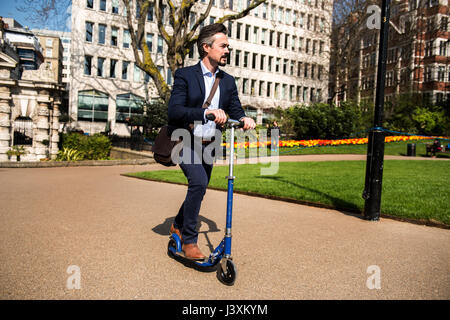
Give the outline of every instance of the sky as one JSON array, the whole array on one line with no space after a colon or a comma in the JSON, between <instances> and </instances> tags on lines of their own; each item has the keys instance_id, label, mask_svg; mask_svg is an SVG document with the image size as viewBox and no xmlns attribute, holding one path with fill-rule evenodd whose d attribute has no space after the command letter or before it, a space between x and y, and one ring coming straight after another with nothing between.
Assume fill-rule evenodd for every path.
<instances>
[{"instance_id":1,"label":"sky","mask_svg":"<svg viewBox=\"0 0 450 320\"><path fill-rule=\"evenodd\" d=\"M24 0L0 0L0 16L4 17L13 18L19 22L23 27L27 26L31 29L43 29L45 28L55 30L69 31L70 29L63 23L58 25L55 23L49 22L46 26L41 23L37 23L30 20L30 13L25 11L20 11L16 9L24 4Z\"/></svg>"}]
</instances>

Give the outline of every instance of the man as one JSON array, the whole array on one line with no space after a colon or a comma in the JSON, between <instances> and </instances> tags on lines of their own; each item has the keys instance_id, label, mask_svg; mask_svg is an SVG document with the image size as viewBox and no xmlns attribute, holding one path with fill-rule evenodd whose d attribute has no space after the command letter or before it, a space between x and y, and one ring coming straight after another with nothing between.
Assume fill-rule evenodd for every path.
<instances>
[{"instance_id":1,"label":"man","mask_svg":"<svg viewBox=\"0 0 450 320\"><path fill-rule=\"evenodd\" d=\"M244 130L255 129L255 123L252 118L246 117L239 100L238 93L234 78L217 67L226 65L229 46L226 27L221 24L213 24L201 28L197 43L198 51L200 55L200 62L193 66L178 69L174 75L174 82L168 108L169 126L190 130L192 137L192 143L183 146L182 159L187 159L183 157L189 152L188 161L181 160L180 166L188 181L188 188L186 197L170 229L170 233L177 233L183 243L182 249L186 258L194 260L202 260L206 258L197 246L198 233L196 229L201 204L209 182L213 165L204 161L202 155L194 151L199 149L194 147L195 141L200 141L202 152L209 143L215 132L216 126L220 126L226 123L228 114L230 118L244 121ZM216 91L208 108L202 108L210 93L216 77L220 78L219 86ZM212 113L215 117L215 121L208 121L205 116ZM192 128L194 122L198 123Z\"/></svg>"}]
</instances>

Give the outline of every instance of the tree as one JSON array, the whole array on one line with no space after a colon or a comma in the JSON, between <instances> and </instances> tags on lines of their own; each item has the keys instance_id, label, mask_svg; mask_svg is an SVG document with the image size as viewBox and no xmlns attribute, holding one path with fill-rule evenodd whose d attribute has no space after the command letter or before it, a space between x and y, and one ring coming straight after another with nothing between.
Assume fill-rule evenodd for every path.
<instances>
[{"instance_id":1,"label":"tree","mask_svg":"<svg viewBox=\"0 0 450 320\"><path fill-rule=\"evenodd\" d=\"M133 51L136 65L151 77L161 98L168 104L170 96L170 91L169 87L160 73L151 55L144 36L145 32L145 26L147 14L149 9L154 8L156 20L159 32L167 46L166 58L172 74L179 68L184 66L185 59L196 42L198 37L196 34L197 29L205 20L209 16L214 0L210 0L204 12L200 13L191 26L191 12L196 13L200 12L200 6L195 6L200 1L196 0L136 0L138 12L136 29L133 19L135 15L127 14L127 22L131 37ZM235 20L245 17L251 10L268 0L249 0L245 9L238 13L223 16L216 21L218 23ZM168 27L163 20L163 8L164 2L168 8L168 20L171 30ZM132 0L121 0L124 2L127 12L133 12L131 9Z\"/></svg>"}]
</instances>

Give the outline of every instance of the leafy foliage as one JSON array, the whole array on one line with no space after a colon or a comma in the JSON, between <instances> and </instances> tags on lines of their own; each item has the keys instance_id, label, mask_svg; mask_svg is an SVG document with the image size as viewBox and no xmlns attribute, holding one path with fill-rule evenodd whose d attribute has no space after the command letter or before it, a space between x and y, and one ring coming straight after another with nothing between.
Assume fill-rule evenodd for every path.
<instances>
[{"instance_id":1,"label":"leafy foliage","mask_svg":"<svg viewBox=\"0 0 450 320\"><path fill-rule=\"evenodd\" d=\"M101 134L97 134L90 136L83 135L78 133L63 134L62 151L62 157L64 154L64 150L73 150L79 154L75 157L75 154L68 151L66 151L66 155L69 155L76 158L71 160L104 160L109 159L109 155L111 148L111 143L109 139L105 136Z\"/></svg>"}]
</instances>

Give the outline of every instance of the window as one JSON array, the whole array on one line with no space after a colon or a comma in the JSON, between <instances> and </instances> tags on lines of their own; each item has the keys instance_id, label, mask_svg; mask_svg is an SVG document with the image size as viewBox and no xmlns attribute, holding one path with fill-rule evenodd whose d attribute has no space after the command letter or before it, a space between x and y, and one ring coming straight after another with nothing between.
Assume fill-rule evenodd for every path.
<instances>
[{"instance_id":1,"label":"window","mask_svg":"<svg viewBox=\"0 0 450 320\"><path fill-rule=\"evenodd\" d=\"M52 48L46 48L46 52L45 56L48 58L51 58L53 54L53 52Z\"/></svg>"},{"instance_id":2,"label":"window","mask_svg":"<svg viewBox=\"0 0 450 320\"><path fill-rule=\"evenodd\" d=\"M269 46L273 46L274 31L270 31L269 38Z\"/></svg>"},{"instance_id":3,"label":"window","mask_svg":"<svg viewBox=\"0 0 450 320\"><path fill-rule=\"evenodd\" d=\"M304 27L304 13L300 13L299 20L299 27L302 28Z\"/></svg>"},{"instance_id":4,"label":"window","mask_svg":"<svg viewBox=\"0 0 450 320\"><path fill-rule=\"evenodd\" d=\"M282 34L281 32L277 32L277 47L281 48Z\"/></svg>"},{"instance_id":5,"label":"window","mask_svg":"<svg viewBox=\"0 0 450 320\"><path fill-rule=\"evenodd\" d=\"M258 43L258 33L259 29L258 27L254 27L253 32L253 43L256 43L254 44Z\"/></svg>"},{"instance_id":6,"label":"window","mask_svg":"<svg viewBox=\"0 0 450 320\"><path fill-rule=\"evenodd\" d=\"M433 80L432 77L432 67L425 67L424 78L424 82L429 82Z\"/></svg>"},{"instance_id":7,"label":"window","mask_svg":"<svg viewBox=\"0 0 450 320\"><path fill-rule=\"evenodd\" d=\"M311 79L314 79L315 77L315 69L316 67L313 63L311 66L311 70L310 75Z\"/></svg>"},{"instance_id":8,"label":"window","mask_svg":"<svg viewBox=\"0 0 450 320\"><path fill-rule=\"evenodd\" d=\"M108 108L109 102L108 95L104 93L93 90L88 91L80 91L78 94L78 113L77 118L81 121L99 121L106 122L108 119Z\"/></svg>"},{"instance_id":9,"label":"window","mask_svg":"<svg viewBox=\"0 0 450 320\"><path fill-rule=\"evenodd\" d=\"M283 62L283 74L285 74L286 76L287 72L288 59L284 59Z\"/></svg>"},{"instance_id":10,"label":"window","mask_svg":"<svg viewBox=\"0 0 450 320\"><path fill-rule=\"evenodd\" d=\"M112 13L114 14L118 14L119 12L119 0L112 0Z\"/></svg>"},{"instance_id":11,"label":"window","mask_svg":"<svg viewBox=\"0 0 450 320\"><path fill-rule=\"evenodd\" d=\"M291 46L291 50L294 51L296 50L296 45L297 37L295 36L292 37Z\"/></svg>"},{"instance_id":12,"label":"window","mask_svg":"<svg viewBox=\"0 0 450 320\"><path fill-rule=\"evenodd\" d=\"M101 44L105 44L106 25L102 24L99 24L98 33L98 43Z\"/></svg>"},{"instance_id":13,"label":"window","mask_svg":"<svg viewBox=\"0 0 450 320\"><path fill-rule=\"evenodd\" d=\"M134 71L133 80L135 82L140 82L141 80L141 69L139 69L135 63L134 67Z\"/></svg>"},{"instance_id":14,"label":"window","mask_svg":"<svg viewBox=\"0 0 450 320\"><path fill-rule=\"evenodd\" d=\"M86 3L86 7L92 9L93 9L94 4L94 0L87 0Z\"/></svg>"},{"instance_id":15,"label":"window","mask_svg":"<svg viewBox=\"0 0 450 320\"><path fill-rule=\"evenodd\" d=\"M290 24L291 22L291 10L289 9L286 10L285 18L286 24Z\"/></svg>"},{"instance_id":16,"label":"window","mask_svg":"<svg viewBox=\"0 0 450 320\"><path fill-rule=\"evenodd\" d=\"M441 40L440 42L439 49L439 54L440 56L444 56L445 58L447 51L447 43L448 41Z\"/></svg>"},{"instance_id":17,"label":"window","mask_svg":"<svg viewBox=\"0 0 450 320\"><path fill-rule=\"evenodd\" d=\"M265 58L266 56L265 55L261 55L260 62L260 70L262 71L264 70Z\"/></svg>"},{"instance_id":18,"label":"window","mask_svg":"<svg viewBox=\"0 0 450 320\"><path fill-rule=\"evenodd\" d=\"M215 21L215 17L214 16L210 16L209 22L210 26L212 23L213 25Z\"/></svg>"},{"instance_id":19,"label":"window","mask_svg":"<svg viewBox=\"0 0 450 320\"><path fill-rule=\"evenodd\" d=\"M230 21L228 21L228 25L227 30L228 28L228 32L227 34L230 39L232 36L232 27L233 23Z\"/></svg>"},{"instance_id":20,"label":"window","mask_svg":"<svg viewBox=\"0 0 450 320\"><path fill-rule=\"evenodd\" d=\"M253 97L255 95L256 91L256 80L251 80L251 86L250 93Z\"/></svg>"},{"instance_id":21,"label":"window","mask_svg":"<svg viewBox=\"0 0 450 320\"><path fill-rule=\"evenodd\" d=\"M264 45L265 43L267 29L262 29L261 38L261 44Z\"/></svg>"},{"instance_id":22,"label":"window","mask_svg":"<svg viewBox=\"0 0 450 320\"><path fill-rule=\"evenodd\" d=\"M433 41L430 41L426 43L425 50L425 56L431 56L433 53Z\"/></svg>"},{"instance_id":23,"label":"window","mask_svg":"<svg viewBox=\"0 0 450 320\"><path fill-rule=\"evenodd\" d=\"M93 23L89 22L86 22L85 25L86 32L86 36L85 40L88 42L92 42L93 28Z\"/></svg>"},{"instance_id":24,"label":"window","mask_svg":"<svg viewBox=\"0 0 450 320\"><path fill-rule=\"evenodd\" d=\"M241 39L241 31L242 25L241 23L237 23L236 33L236 37L237 39Z\"/></svg>"},{"instance_id":25,"label":"window","mask_svg":"<svg viewBox=\"0 0 450 320\"><path fill-rule=\"evenodd\" d=\"M248 67L248 62L249 52L244 52L244 58L243 67L246 68Z\"/></svg>"},{"instance_id":26,"label":"window","mask_svg":"<svg viewBox=\"0 0 450 320\"><path fill-rule=\"evenodd\" d=\"M287 34L285 34L284 49L288 49L289 41L289 35Z\"/></svg>"},{"instance_id":27,"label":"window","mask_svg":"<svg viewBox=\"0 0 450 320\"><path fill-rule=\"evenodd\" d=\"M308 92L309 88L307 87L303 87L303 93L302 98L303 102L307 102Z\"/></svg>"},{"instance_id":28,"label":"window","mask_svg":"<svg viewBox=\"0 0 450 320\"><path fill-rule=\"evenodd\" d=\"M257 55L256 53L253 53L252 60L252 69L256 69Z\"/></svg>"},{"instance_id":29,"label":"window","mask_svg":"<svg viewBox=\"0 0 450 320\"><path fill-rule=\"evenodd\" d=\"M309 39L306 40L305 53L307 53L308 55L309 51L311 40Z\"/></svg>"},{"instance_id":30,"label":"window","mask_svg":"<svg viewBox=\"0 0 450 320\"><path fill-rule=\"evenodd\" d=\"M235 59L235 66L239 66L240 64L240 60L241 52L240 50L236 50Z\"/></svg>"},{"instance_id":31,"label":"window","mask_svg":"<svg viewBox=\"0 0 450 320\"><path fill-rule=\"evenodd\" d=\"M157 53L163 53L163 40L162 36L158 35L157 51Z\"/></svg>"},{"instance_id":32,"label":"window","mask_svg":"<svg viewBox=\"0 0 450 320\"><path fill-rule=\"evenodd\" d=\"M267 97L271 97L271 88L272 84L271 82L267 82L267 86L266 95Z\"/></svg>"},{"instance_id":33,"label":"window","mask_svg":"<svg viewBox=\"0 0 450 320\"><path fill-rule=\"evenodd\" d=\"M279 99L279 93L280 95L279 89L280 85L279 83L275 83L274 93L274 97L275 99Z\"/></svg>"},{"instance_id":34,"label":"window","mask_svg":"<svg viewBox=\"0 0 450 320\"><path fill-rule=\"evenodd\" d=\"M245 28L245 41L249 41L250 27L250 25L246 25Z\"/></svg>"},{"instance_id":35,"label":"window","mask_svg":"<svg viewBox=\"0 0 450 320\"><path fill-rule=\"evenodd\" d=\"M303 45L304 39L305 38L301 37L299 39L299 52L301 52L303 48Z\"/></svg>"},{"instance_id":36,"label":"window","mask_svg":"<svg viewBox=\"0 0 450 320\"><path fill-rule=\"evenodd\" d=\"M297 65L297 77L301 77L301 72L302 62L298 62Z\"/></svg>"},{"instance_id":37,"label":"window","mask_svg":"<svg viewBox=\"0 0 450 320\"><path fill-rule=\"evenodd\" d=\"M271 8L271 20L273 20L274 22L275 18L276 10L276 6L274 5L272 5Z\"/></svg>"},{"instance_id":38,"label":"window","mask_svg":"<svg viewBox=\"0 0 450 320\"><path fill-rule=\"evenodd\" d=\"M263 19L267 19L267 13L268 7L267 3L264 3L262 7L262 17ZM231 0L230 2L232 2Z\"/></svg>"},{"instance_id":39,"label":"window","mask_svg":"<svg viewBox=\"0 0 450 320\"><path fill-rule=\"evenodd\" d=\"M154 4L149 4L147 15L147 21L151 21L150 22L154 20ZM195 13L192 13L191 11L191 15L194 14L194 20L195 18Z\"/></svg>"},{"instance_id":40,"label":"window","mask_svg":"<svg viewBox=\"0 0 450 320\"><path fill-rule=\"evenodd\" d=\"M123 48L129 48L130 46L131 39L129 30L124 30L123 37Z\"/></svg>"},{"instance_id":41,"label":"window","mask_svg":"<svg viewBox=\"0 0 450 320\"><path fill-rule=\"evenodd\" d=\"M263 81L259 81L259 89L258 94L259 96L263 96L264 95L263 90L264 90L264 86L265 82Z\"/></svg>"},{"instance_id":42,"label":"window","mask_svg":"<svg viewBox=\"0 0 450 320\"><path fill-rule=\"evenodd\" d=\"M243 78L245 79L243 79L242 94L247 94L248 79Z\"/></svg>"},{"instance_id":43,"label":"window","mask_svg":"<svg viewBox=\"0 0 450 320\"><path fill-rule=\"evenodd\" d=\"M46 41L46 46L48 47L52 47L53 45L53 39L47 38Z\"/></svg>"},{"instance_id":44,"label":"window","mask_svg":"<svg viewBox=\"0 0 450 320\"><path fill-rule=\"evenodd\" d=\"M99 9L99 10L104 11L106 11L106 0L100 0Z\"/></svg>"},{"instance_id":45,"label":"window","mask_svg":"<svg viewBox=\"0 0 450 320\"><path fill-rule=\"evenodd\" d=\"M271 55L268 59L268 71L271 72L272 72L272 64L273 58Z\"/></svg>"},{"instance_id":46,"label":"window","mask_svg":"<svg viewBox=\"0 0 450 320\"><path fill-rule=\"evenodd\" d=\"M443 17L441 18L440 29L442 31L447 31L448 29L448 17Z\"/></svg>"},{"instance_id":47,"label":"window","mask_svg":"<svg viewBox=\"0 0 450 320\"><path fill-rule=\"evenodd\" d=\"M144 99L131 93L126 93L128 94L123 94L117 95L116 102L116 122L126 122L128 118L134 116L143 114L143 109Z\"/></svg>"},{"instance_id":48,"label":"window","mask_svg":"<svg viewBox=\"0 0 450 320\"><path fill-rule=\"evenodd\" d=\"M114 27L112 27L111 30L111 45L113 46L117 46L118 44L118 28Z\"/></svg>"},{"instance_id":49,"label":"window","mask_svg":"<svg viewBox=\"0 0 450 320\"><path fill-rule=\"evenodd\" d=\"M443 66L439 66L438 68L437 81L445 81L445 67Z\"/></svg>"},{"instance_id":50,"label":"window","mask_svg":"<svg viewBox=\"0 0 450 320\"><path fill-rule=\"evenodd\" d=\"M146 43L148 47L148 49L151 53L152 52L153 44L152 46L153 42L153 35L154 34L148 33L146 37Z\"/></svg>"},{"instance_id":51,"label":"window","mask_svg":"<svg viewBox=\"0 0 450 320\"><path fill-rule=\"evenodd\" d=\"M290 67L290 75L292 76L294 75L295 61L293 60L291 60Z\"/></svg>"},{"instance_id":52,"label":"window","mask_svg":"<svg viewBox=\"0 0 450 320\"><path fill-rule=\"evenodd\" d=\"M289 90L289 99L290 101L294 101L295 100L294 97L294 91L295 87L294 85L290 85Z\"/></svg>"},{"instance_id":53,"label":"window","mask_svg":"<svg viewBox=\"0 0 450 320\"><path fill-rule=\"evenodd\" d=\"M116 78L116 70L117 60L111 59L110 62L110 77L112 78Z\"/></svg>"},{"instance_id":54,"label":"window","mask_svg":"<svg viewBox=\"0 0 450 320\"><path fill-rule=\"evenodd\" d=\"M309 64L305 64L304 67L304 78L308 78L308 74Z\"/></svg>"},{"instance_id":55,"label":"window","mask_svg":"<svg viewBox=\"0 0 450 320\"><path fill-rule=\"evenodd\" d=\"M128 76L128 68L129 62L127 61L123 61L122 64L122 80L127 80Z\"/></svg>"},{"instance_id":56,"label":"window","mask_svg":"<svg viewBox=\"0 0 450 320\"><path fill-rule=\"evenodd\" d=\"M84 74L87 75L91 75L92 63L92 56L85 55L84 70Z\"/></svg>"},{"instance_id":57,"label":"window","mask_svg":"<svg viewBox=\"0 0 450 320\"><path fill-rule=\"evenodd\" d=\"M278 7L278 22L284 23L283 22L283 9L282 7Z\"/></svg>"},{"instance_id":58,"label":"window","mask_svg":"<svg viewBox=\"0 0 450 320\"><path fill-rule=\"evenodd\" d=\"M97 59L97 76L102 77L104 76L104 66L105 58L99 57Z\"/></svg>"}]
</instances>

